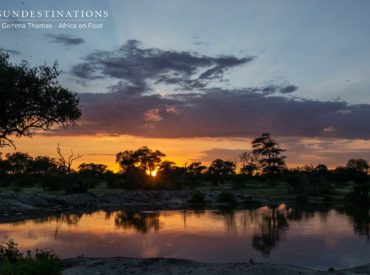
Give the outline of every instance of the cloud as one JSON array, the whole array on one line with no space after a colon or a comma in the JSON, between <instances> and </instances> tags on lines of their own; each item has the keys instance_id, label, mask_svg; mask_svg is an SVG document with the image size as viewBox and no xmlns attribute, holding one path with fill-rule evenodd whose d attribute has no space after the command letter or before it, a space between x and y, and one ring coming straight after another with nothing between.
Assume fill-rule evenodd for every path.
<instances>
[{"instance_id":1,"label":"cloud","mask_svg":"<svg viewBox=\"0 0 370 275\"><path fill-rule=\"evenodd\" d=\"M212 81L224 81L224 73L230 69L250 62L255 58L249 56L243 57L229 56L221 56L213 57L185 51L179 51L163 50L155 48L142 48L138 40L130 40L120 48L113 51L96 51L83 58L83 62L73 66L71 73L75 76L83 79L112 78L120 79L120 89L134 90L138 93L143 93L150 90L149 81L155 84L174 85L176 89L191 90L204 88Z\"/></svg>"},{"instance_id":2,"label":"cloud","mask_svg":"<svg viewBox=\"0 0 370 275\"><path fill-rule=\"evenodd\" d=\"M291 93L295 92L296 91L298 87L294 85L290 85L283 87L279 89L280 93L284 94Z\"/></svg>"},{"instance_id":3,"label":"cloud","mask_svg":"<svg viewBox=\"0 0 370 275\"><path fill-rule=\"evenodd\" d=\"M16 55L20 55L21 53L19 51L15 50L0 48L0 52L3 52Z\"/></svg>"},{"instance_id":4,"label":"cloud","mask_svg":"<svg viewBox=\"0 0 370 275\"><path fill-rule=\"evenodd\" d=\"M86 42L85 41L83 38L75 37L71 35L63 34L47 34L44 36L46 36L51 39L51 42L62 44L67 46L74 45L78 45Z\"/></svg>"},{"instance_id":5,"label":"cloud","mask_svg":"<svg viewBox=\"0 0 370 275\"><path fill-rule=\"evenodd\" d=\"M240 149L218 148L213 148L202 152L198 159L194 159L194 161L202 161L207 163L211 163L213 160L217 159L221 159L231 161L238 163L240 154L246 151L245 147Z\"/></svg>"},{"instance_id":6,"label":"cloud","mask_svg":"<svg viewBox=\"0 0 370 275\"><path fill-rule=\"evenodd\" d=\"M209 42L207 42L203 40L198 36L194 36L193 38L194 40L192 44L195 46L200 46L209 47Z\"/></svg>"},{"instance_id":7,"label":"cloud","mask_svg":"<svg viewBox=\"0 0 370 275\"><path fill-rule=\"evenodd\" d=\"M350 139L326 138L288 138L281 140L284 144L283 145L287 150L286 154L290 164L294 166L305 164L318 165L316 164L324 163L330 167L344 166L350 158L358 158L369 159L370 151L370 140Z\"/></svg>"},{"instance_id":8,"label":"cloud","mask_svg":"<svg viewBox=\"0 0 370 275\"><path fill-rule=\"evenodd\" d=\"M131 40L115 51L96 51L84 57L81 62L72 67L72 73L81 80L106 79L118 81L109 87L109 93L99 94L80 94L83 116L79 124L73 129L68 130L69 134L99 133L113 135L128 134L149 137L175 138L180 137L254 137L263 132L269 132L276 136L293 137L360 138L370 139L370 104L351 105L341 101L318 101L292 97L291 94L297 90L297 86L290 84L286 81L279 85L274 84L260 87L248 87L236 89L226 89L222 83L225 79L225 72L235 67L250 63L255 57L241 57L220 55L216 57L201 55L192 52L164 50L144 47L136 40ZM157 93L155 87L169 87L165 93Z\"/></svg>"},{"instance_id":9,"label":"cloud","mask_svg":"<svg viewBox=\"0 0 370 275\"><path fill-rule=\"evenodd\" d=\"M107 134L126 134L153 137L173 138L180 137L254 137L263 132L271 132L274 136L297 137L359 138L370 139L370 105L350 105L344 102L332 101L326 102L302 99L289 98L279 95L256 93L254 89L227 90L219 89L210 89L203 93L157 95L142 95L134 97L126 97L118 93L92 94L80 94L83 116L78 126L68 130L70 134L102 133Z\"/></svg>"}]
</instances>

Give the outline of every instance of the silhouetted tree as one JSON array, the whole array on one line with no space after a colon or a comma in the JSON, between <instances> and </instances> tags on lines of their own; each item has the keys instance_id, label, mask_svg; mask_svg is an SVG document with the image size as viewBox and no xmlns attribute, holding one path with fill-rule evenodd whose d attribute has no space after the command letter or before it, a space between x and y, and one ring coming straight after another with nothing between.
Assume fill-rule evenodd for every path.
<instances>
[{"instance_id":1,"label":"silhouetted tree","mask_svg":"<svg viewBox=\"0 0 370 275\"><path fill-rule=\"evenodd\" d=\"M259 137L252 141L253 154L258 155L258 161L259 165L262 170L262 172L270 178L272 185L274 185L274 177L280 173L286 167L285 160L286 157L281 154L286 150L280 148L279 144L278 144L271 138L269 133L264 133Z\"/></svg>"},{"instance_id":2,"label":"silhouetted tree","mask_svg":"<svg viewBox=\"0 0 370 275\"><path fill-rule=\"evenodd\" d=\"M174 165L175 163L171 161L163 161L159 166L157 175L162 183L164 184L162 185L172 185L172 180L173 180L172 176L174 168Z\"/></svg>"},{"instance_id":3,"label":"silhouetted tree","mask_svg":"<svg viewBox=\"0 0 370 275\"><path fill-rule=\"evenodd\" d=\"M215 159L208 168L208 173L211 177L213 179L214 183L216 183L224 181L226 177L235 174L235 163L230 161L225 161L221 159Z\"/></svg>"},{"instance_id":4,"label":"silhouetted tree","mask_svg":"<svg viewBox=\"0 0 370 275\"><path fill-rule=\"evenodd\" d=\"M161 161L161 157L167 156L166 155L158 150L154 151L145 146L144 146L135 151L135 155L139 162L140 167L145 171L148 171L150 175L158 166Z\"/></svg>"},{"instance_id":5,"label":"silhouetted tree","mask_svg":"<svg viewBox=\"0 0 370 275\"><path fill-rule=\"evenodd\" d=\"M370 167L368 161L363 159L351 159L347 161L346 168L353 169L357 172L362 173L368 173Z\"/></svg>"},{"instance_id":6,"label":"silhouetted tree","mask_svg":"<svg viewBox=\"0 0 370 275\"><path fill-rule=\"evenodd\" d=\"M354 181L355 185L354 186L354 193L352 196L351 200L356 203L360 201L360 202L365 203L363 202L369 203L369 192L370 186L368 170L369 172L369 165L367 161L363 159L350 159L347 163L345 169L346 173L350 180Z\"/></svg>"},{"instance_id":7,"label":"silhouetted tree","mask_svg":"<svg viewBox=\"0 0 370 275\"><path fill-rule=\"evenodd\" d=\"M36 175L44 175L51 174L59 172L58 165L55 159L47 156L36 156L30 164L29 169L30 173Z\"/></svg>"},{"instance_id":8,"label":"silhouetted tree","mask_svg":"<svg viewBox=\"0 0 370 275\"><path fill-rule=\"evenodd\" d=\"M192 162L194 163L190 163L189 166L186 167L187 176L189 180L192 187L196 186L200 181L202 176L202 174L206 169L207 167L201 164L203 163L200 162Z\"/></svg>"},{"instance_id":9,"label":"silhouetted tree","mask_svg":"<svg viewBox=\"0 0 370 275\"><path fill-rule=\"evenodd\" d=\"M107 169L107 165L102 164L88 163L83 163L78 166L79 175L80 174L92 177L100 177L106 173Z\"/></svg>"},{"instance_id":10,"label":"silhouetted tree","mask_svg":"<svg viewBox=\"0 0 370 275\"><path fill-rule=\"evenodd\" d=\"M160 172L164 172L169 171L173 168L175 163L171 161L164 161L160 163L158 170Z\"/></svg>"},{"instance_id":11,"label":"silhouetted tree","mask_svg":"<svg viewBox=\"0 0 370 275\"><path fill-rule=\"evenodd\" d=\"M56 66L50 67L45 65L37 68L31 68L26 61L18 65L13 64L8 61L8 55L0 53L0 146L11 145L15 146L13 142L10 138L11 135L22 136L31 136L31 129L41 129L45 130L49 129L56 124L60 124L64 126L75 121L80 117L81 113L78 107L79 101L76 95L68 90L61 87L56 79L59 73Z\"/></svg>"},{"instance_id":12,"label":"silhouetted tree","mask_svg":"<svg viewBox=\"0 0 370 275\"><path fill-rule=\"evenodd\" d=\"M203 172L207 167L201 164L203 163L200 162L192 162L194 163L190 163L188 167L187 165L187 171L189 174L198 175L198 176L202 174Z\"/></svg>"},{"instance_id":13,"label":"silhouetted tree","mask_svg":"<svg viewBox=\"0 0 370 275\"><path fill-rule=\"evenodd\" d=\"M30 172L30 166L33 159L30 155L26 153L17 152L15 153L10 153L6 155L5 166L5 168L8 174L22 174L24 175Z\"/></svg>"},{"instance_id":14,"label":"silhouetted tree","mask_svg":"<svg viewBox=\"0 0 370 275\"><path fill-rule=\"evenodd\" d=\"M327 176L329 172L328 167L324 164L318 164L314 169L315 174L319 176Z\"/></svg>"},{"instance_id":15,"label":"silhouetted tree","mask_svg":"<svg viewBox=\"0 0 370 275\"><path fill-rule=\"evenodd\" d=\"M60 145L58 143L57 149L57 153L59 156L58 160L57 161L60 167L65 173L70 174L72 171L71 167L72 167L74 161L82 157L82 155L74 155L73 150L71 150L71 152L68 158L64 157L61 151Z\"/></svg>"},{"instance_id":16,"label":"silhouetted tree","mask_svg":"<svg viewBox=\"0 0 370 275\"><path fill-rule=\"evenodd\" d=\"M2 154L0 151L0 176L3 175L7 174L6 173L6 167L7 165L5 160L3 159Z\"/></svg>"},{"instance_id":17,"label":"silhouetted tree","mask_svg":"<svg viewBox=\"0 0 370 275\"><path fill-rule=\"evenodd\" d=\"M135 151L126 151L117 153L116 157L116 161L120 166L122 172L126 172L132 168L137 167L141 168L144 171L148 171L150 175L159 165L161 161L161 157L166 155L157 150L154 151L145 146Z\"/></svg>"},{"instance_id":18,"label":"silhouetted tree","mask_svg":"<svg viewBox=\"0 0 370 275\"><path fill-rule=\"evenodd\" d=\"M124 151L116 154L116 161L119 165L121 169L121 172L124 173L128 172L129 170L134 168L138 161L138 158L134 151Z\"/></svg>"},{"instance_id":19,"label":"silhouetted tree","mask_svg":"<svg viewBox=\"0 0 370 275\"><path fill-rule=\"evenodd\" d=\"M257 172L258 168L258 155L253 152L243 152L239 157L243 165L242 166L240 170L241 173L250 176L252 176Z\"/></svg>"},{"instance_id":20,"label":"silhouetted tree","mask_svg":"<svg viewBox=\"0 0 370 275\"><path fill-rule=\"evenodd\" d=\"M179 167L174 165L174 162L168 161L163 161L159 166L157 177L158 178L157 183L160 185L155 187L163 187L173 189L183 188L185 183L186 168L184 167Z\"/></svg>"}]
</instances>

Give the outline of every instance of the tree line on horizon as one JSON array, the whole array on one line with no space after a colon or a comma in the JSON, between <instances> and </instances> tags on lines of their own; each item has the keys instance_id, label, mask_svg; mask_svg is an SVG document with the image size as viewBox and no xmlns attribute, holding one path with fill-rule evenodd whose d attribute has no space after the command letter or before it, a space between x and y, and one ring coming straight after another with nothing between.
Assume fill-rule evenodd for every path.
<instances>
[{"instance_id":1,"label":"tree line on horizon","mask_svg":"<svg viewBox=\"0 0 370 275\"><path fill-rule=\"evenodd\" d=\"M357 199L367 200L369 192L369 177L370 170L368 161L363 159L350 159L345 166L341 166L334 169L328 169L324 163L316 166L306 166L288 169L286 165L286 157L282 154L286 151L266 132L252 141L252 149L239 155L241 166L238 172L234 161L216 159L207 166L199 162L193 162L184 166L177 166L174 162L162 159L167 155L158 150L153 150L145 146L135 150L128 150L116 153L116 161L121 169L117 174L107 169L107 165L94 163L81 163L76 170L72 169L73 161L81 157L72 152L67 156L63 155L59 146L57 147L58 159L45 156L32 157L28 154L19 152L5 154L5 158L0 157L0 186L10 186L13 182L14 186L23 187L40 186L47 191L65 190L70 193L79 192L87 192L89 188L94 188L103 181L108 188L129 189L195 189L203 185L220 188L231 185L233 189L242 189L248 187L249 182L259 183L268 185L273 189L275 185L284 182L289 193L319 195L330 193L335 188L351 182Z\"/></svg>"}]
</instances>

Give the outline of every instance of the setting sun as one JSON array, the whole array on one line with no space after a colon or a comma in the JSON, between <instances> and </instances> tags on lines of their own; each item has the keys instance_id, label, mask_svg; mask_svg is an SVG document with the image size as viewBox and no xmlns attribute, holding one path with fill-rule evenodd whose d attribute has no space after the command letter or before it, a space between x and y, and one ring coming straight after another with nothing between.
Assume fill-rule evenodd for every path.
<instances>
[{"instance_id":1,"label":"setting sun","mask_svg":"<svg viewBox=\"0 0 370 275\"><path fill-rule=\"evenodd\" d=\"M148 170L147 169L146 174L151 176L154 177L158 176L157 175L157 171L155 170L152 171Z\"/></svg>"}]
</instances>

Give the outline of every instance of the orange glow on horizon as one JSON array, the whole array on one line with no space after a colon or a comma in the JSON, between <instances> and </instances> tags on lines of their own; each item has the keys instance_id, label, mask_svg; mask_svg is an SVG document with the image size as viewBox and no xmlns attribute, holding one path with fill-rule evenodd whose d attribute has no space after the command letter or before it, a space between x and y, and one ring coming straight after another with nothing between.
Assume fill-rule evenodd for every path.
<instances>
[{"instance_id":1,"label":"orange glow on horizon","mask_svg":"<svg viewBox=\"0 0 370 275\"><path fill-rule=\"evenodd\" d=\"M63 155L64 153L67 157L71 150L75 153L83 156L72 164L75 170L80 163L98 163L107 165L109 169L117 173L120 169L115 160L117 153L126 150L135 150L143 146L147 146L152 149L159 150L167 155L161 159L173 161L177 166L183 166L194 161L200 161L207 165L211 162L207 156L206 151L216 148L227 148L231 150L237 150L242 148L249 149L250 139L203 138L149 138L126 135L117 136L97 135L90 136L86 135L82 136L56 136L36 135L31 138L26 137L14 139L16 147L16 151L12 147L3 148L3 153L26 152L33 156L46 155L52 157L57 158L56 147L59 142ZM230 160L235 161L238 156L233 156ZM223 158L220 154L218 157Z\"/></svg>"},{"instance_id":2,"label":"orange glow on horizon","mask_svg":"<svg viewBox=\"0 0 370 275\"><path fill-rule=\"evenodd\" d=\"M151 149L155 150L159 150L167 155L161 159L164 160L173 161L175 165L182 166L188 165L192 162L196 161L200 161L205 165L209 165L211 161L217 158L238 162L240 152L250 150L252 138L150 138L126 135L117 136L99 135L67 136L58 136L36 135L32 138L24 137L15 139L16 151L11 147L1 148L3 154L10 153L14 153L15 151L28 153L32 156L46 155L52 157L57 158L56 147L59 142L63 155L68 156L72 150L76 154L83 156L72 164L75 170L80 163L97 163L107 165L110 170L117 173L120 169L115 160L117 153L126 150L135 150L143 146L147 146ZM330 168L345 164L348 159L354 157L358 154L370 151L370 140L352 139L330 139L330 147L325 147L328 143L328 139L316 138L301 138L291 139L275 138L287 150L286 154L288 167L294 168L298 166L309 165L316 165L320 163L324 163ZM289 144L300 149L289 150ZM344 154L340 159L337 154Z\"/></svg>"}]
</instances>

